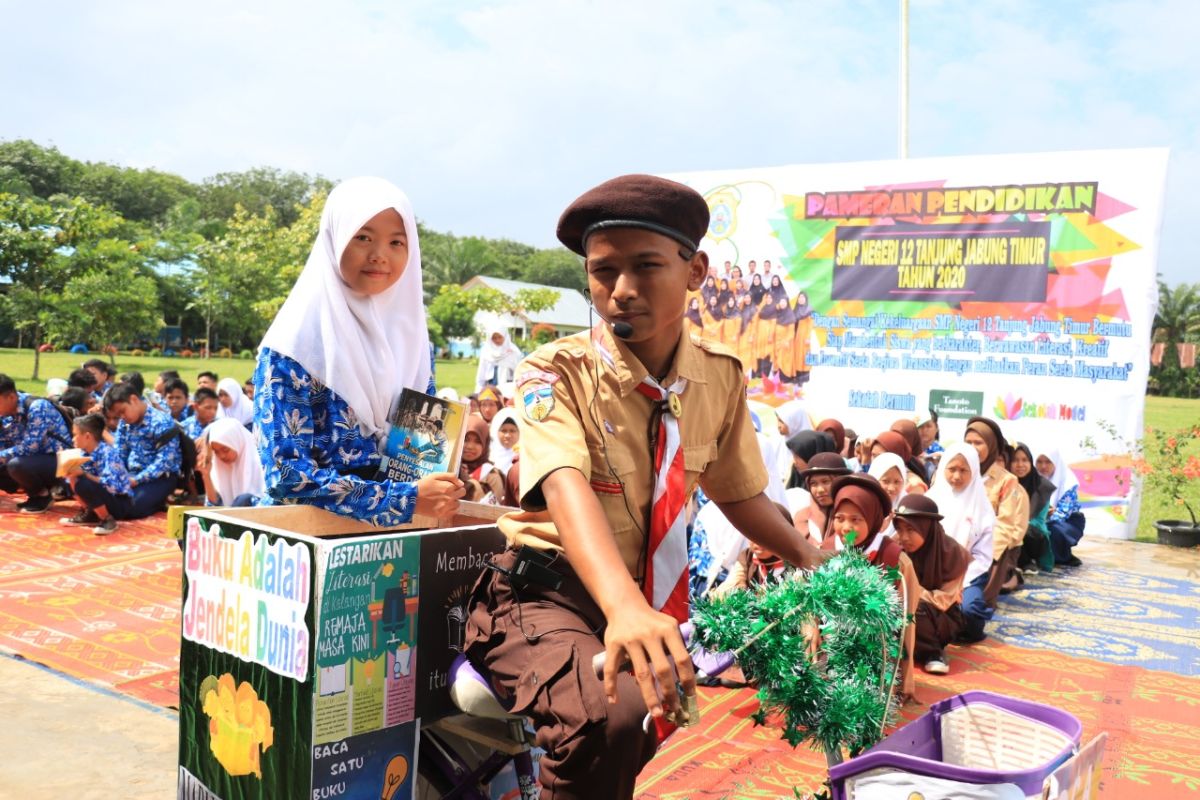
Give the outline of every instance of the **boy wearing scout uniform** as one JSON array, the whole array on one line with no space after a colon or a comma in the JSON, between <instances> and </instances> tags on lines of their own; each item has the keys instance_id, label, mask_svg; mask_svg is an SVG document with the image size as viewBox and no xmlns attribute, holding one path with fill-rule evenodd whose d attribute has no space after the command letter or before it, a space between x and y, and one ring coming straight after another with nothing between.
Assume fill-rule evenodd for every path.
<instances>
[{"instance_id":1,"label":"boy wearing scout uniform","mask_svg":"<svg viewBox=\"0 0 1200 800\"><path fill-rule=\"evenodd\" d=\"M799 567L814 567L823 557L784 520L763 493L768 481L745 400L742 368L734 356L718 345L690 337L683 324L686 295L698 289L708 272L708 256L697 248L710 220L705 199L687 186L653 176L631 175L611 180L583 194L562 214L556 231L562 244L584 257L591 297L602 322L594 328L541 347L524 360L516 373L522 448L520 477L521 511L504 516L499 523L511 546L479 580L470 603L466 652L511 710L532 718L544 755L540 775L545 800L632 797L636 776L653 755L667 713L674 714L695 690L693 667L677 626L688 617L686 503L698 483L738 530ZM606 653L603 681L592 671L592 658ZM656 730L642 731L647 709L655 720Z\"/></svg>"}]
</instances>

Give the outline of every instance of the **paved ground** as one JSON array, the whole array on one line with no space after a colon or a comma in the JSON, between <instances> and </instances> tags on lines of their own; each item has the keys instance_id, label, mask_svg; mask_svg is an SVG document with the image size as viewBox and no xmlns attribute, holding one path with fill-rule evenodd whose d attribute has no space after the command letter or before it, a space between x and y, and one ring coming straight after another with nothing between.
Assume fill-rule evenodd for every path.
<instances>
[{"instance_id":1,"label":"paved ground","mask_svg":"<svg viewBox=\"0 0 1200 800\"><path fill-rule=\"evenodd\" d=\"M0 655L0 773L0 799L15 800L118 798L125 800L164 800L175 795L175 766L177 762L177 717L172 713L111 694L21 660Z\"/></svg>"}]
</instances>

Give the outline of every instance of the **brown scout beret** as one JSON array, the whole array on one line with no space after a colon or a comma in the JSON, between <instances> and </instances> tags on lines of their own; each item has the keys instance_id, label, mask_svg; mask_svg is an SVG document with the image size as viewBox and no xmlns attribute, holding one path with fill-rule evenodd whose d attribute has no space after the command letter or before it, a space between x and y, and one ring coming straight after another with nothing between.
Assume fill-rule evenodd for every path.
<instances>
[{"instance_id":1,"label":"brown scout beret","mask_svg":"<svg viewBox=\"0 0 1200 800\"><path fill-rule=\"evenodd\" d=\"M709 225L709 208L703 197L693 189L681 183L650 175L636 174L617 177L594 187L577 198L561 215L556 231L558 240L573 252L586 257L586 240L595 231L605 228L643 228L666 236L687 247L690 252L696 251Z\"/></svg>"}]
</instances>

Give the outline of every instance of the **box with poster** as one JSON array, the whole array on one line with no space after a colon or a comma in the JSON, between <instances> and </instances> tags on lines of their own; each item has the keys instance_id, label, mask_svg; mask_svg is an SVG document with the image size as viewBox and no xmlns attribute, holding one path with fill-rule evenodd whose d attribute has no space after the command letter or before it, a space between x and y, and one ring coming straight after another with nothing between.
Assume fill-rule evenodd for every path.
<instances>
[{"instance_id":1,"label":"box with poster","mask_svg":"<svg viewBox=\"0 0 1200 800\"><path fill-rule=\"evenodd\" d=\"M180 684L179 798L233 800L288 797L411 797L415 785L418 727L452 711L445 678L458 646L459 607L488 557L504 547L503 537L495 527L496 508L464 503L451 521L416 518L408 525L386 530L307 506L199 510L187 513L184 526L184 568Z\"/></svg>"},{"instance_id":2,"label":"box with poster","mask_svg":"<svg viewBox=\"0 0 1200 800\"><path fill-rule=\"evenodd\" d=\"M402 392L390 417L391 428L384 446L378 479L414 482L431 474L444 472L457 473L466 429L465 420L470 408L465 403L439 398L407 388Z\"/></svg>"}]
</instances>

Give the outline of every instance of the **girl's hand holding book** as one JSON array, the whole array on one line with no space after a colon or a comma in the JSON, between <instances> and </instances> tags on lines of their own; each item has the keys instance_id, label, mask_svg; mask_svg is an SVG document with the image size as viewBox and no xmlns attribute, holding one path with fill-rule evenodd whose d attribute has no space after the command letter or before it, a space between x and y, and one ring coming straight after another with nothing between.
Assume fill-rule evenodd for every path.
<instances>
[{"instance_id":1,"label":"girl's hand holding book","mask_svg":"<svg viewBox=\"0 0 1200 800\"><path fill-rule=\"evenodd\" d=\"M465 486L459 478L449 473L435 473L416 482L418 496L416 507L416 513L426 516L441 518L452 516L457 508L458 502L465 494Z\"/></svg>"}]
</instances>

